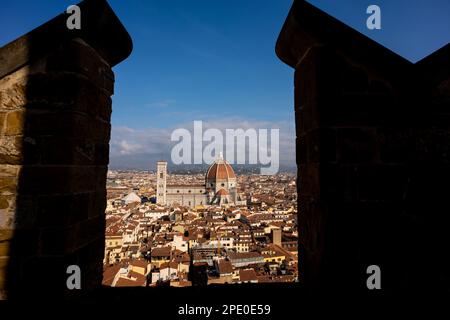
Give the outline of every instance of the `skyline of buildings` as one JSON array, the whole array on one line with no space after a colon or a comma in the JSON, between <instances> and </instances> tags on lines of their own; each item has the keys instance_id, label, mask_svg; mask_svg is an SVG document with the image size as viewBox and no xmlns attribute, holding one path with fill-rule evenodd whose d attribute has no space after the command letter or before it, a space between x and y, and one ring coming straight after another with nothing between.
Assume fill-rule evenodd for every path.
<instances>
[{"instance_id":1,"label":"skyline of buildings","mask_svg":"<svg viewBox=\"0 0 450 320\"><path fill-rule=\"evenodd\" d=\"M281 282L298 282L297 214L296 175L292 173L279 173L273 176L263 176L255 174L235 174L223 159L217 159L205 173L171 174L166 171L165 163L159 163L157 172L108 170L104 272L103 284L116 287L125 286L183 286L217 284ZM202 187L201 201L193 203L191 192L198 187ZM175 191L184 190L191 203ZM164 181L170 181L169 185L158 189L159 184ZM242 201L236 201L231 195L242 195ZM224 192L228 194L222 200L216 201Z\"/></svg>"}]
</instances>

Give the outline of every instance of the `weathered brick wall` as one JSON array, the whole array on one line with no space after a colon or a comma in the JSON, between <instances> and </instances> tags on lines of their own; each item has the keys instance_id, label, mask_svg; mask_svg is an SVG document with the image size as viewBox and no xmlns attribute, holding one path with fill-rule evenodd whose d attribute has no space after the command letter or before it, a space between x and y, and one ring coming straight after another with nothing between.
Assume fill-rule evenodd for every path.
<instances>
[{"instance_id":1,"label":"weathered brick wall","mask_svg":"<svg viewBox=\"0 0 450 320\"><path fill-rule=\"evenodd\" d=\"M13 298L27 296L52 297L77 296L81 291L66 289L67 266L78 265L81 270L81 284L82 292L101 286L105 220L104 214L106 203L106 178L109 152L111 101L114 85L114 76L111 67L125 58L131 52L131 40L107 4L101 1L83 6L85 31L71 34L65 27L65 17L61 16L1 49L0 59L7 66L11 66L11 72L2 67L0 82L0 298ZM113 40L107 34L113 32L117 38ZM97 24L98 16L102 16L104 22ZM109 51L116 47L118 55ZM48 40L53 34L56 39ZM105 37L99 37L103 31Z\"/></svg>"},{"instance_id":2,"label":"weathered brick wall","mask_svg":"<svg viewBox=\"0 0 450 320\"><path fill-rule=\"evenodd\" d=\"M449 69L445 59L449 60L449 46L425 60L415 65L404 60L302 1L296 1L281 33L277 46L278 56L295 69L295 109L297 132L297 154L299 189L300 272L303 283L315 288L366 290L366 268L373 264L380 266L382 273L382 288L386 290L435 288L444 289L450 282L447 272L449 265L445 252L448 235L450 204L447 199L450 192L450 138Z\"/></svg>"}]
</instances>

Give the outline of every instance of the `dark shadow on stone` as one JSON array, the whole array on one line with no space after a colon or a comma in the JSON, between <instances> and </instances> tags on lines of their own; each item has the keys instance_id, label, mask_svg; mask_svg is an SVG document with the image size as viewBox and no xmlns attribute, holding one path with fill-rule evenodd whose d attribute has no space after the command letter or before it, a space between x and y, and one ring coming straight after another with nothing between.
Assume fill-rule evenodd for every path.
<instances>
[{"instance_id":1,"label":"dark shadow on stone","mask_svg":"<svg viewBox=\"0 0 450 320\"><path fill-rule=\"evenodd\" d=\"M450 292L449 257L446 253L449 236L447 230L450 226L450 204L448 200L450 172L450 43L415 65L304 1L295 0L279 36L276 47L277 56L295 70L295 106L297 137L299 232L300 240L299 253L301 281L310 289L356 292L368 292L366 285L366 268L373 264L381 266L382 293L401 293Z\"/></svg>"},{"instance_id":2,"label":"dark shadow on stone","mask_svg":"<svg viewBox=\"0 0 450 320\"><path fill-rule=\"evenodd\" d=\"M15 135L11 137L14 150L1 156L1 164L20 171L15 181L16 209L8 228L13 232L9 240L9 254L3 291L9 299L29 298L36 299L74 298L101 287L104 249L106 190L106 177L109 153L111 101L114 85L114 75L111 68L128 57L132 50L132 39L105 0L85 0L79 4L81 11L81 30L70 30L65 26L68 15L64 13L0 49L0 78L11 77L11 83L6 97L11 101L9 113L15 113L20 124ZM69 276L66 272L69 265L78 265L81 270L81 290L67 290L66 281Z\"/></svg>"}]
</instances>

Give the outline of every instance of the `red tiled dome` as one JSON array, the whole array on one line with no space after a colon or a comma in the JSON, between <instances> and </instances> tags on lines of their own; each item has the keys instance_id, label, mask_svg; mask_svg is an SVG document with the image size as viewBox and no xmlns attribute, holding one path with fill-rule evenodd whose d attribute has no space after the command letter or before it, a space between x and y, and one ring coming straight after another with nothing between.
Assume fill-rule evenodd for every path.
<instances>
[{"instance_id":1,"label":"red tiled dome","mask_svg":"<svg viewBox=\"0 0 450 320\"><path fill-rule=\"evenodd\" d=\"M217 193L218 196L226 196L230 194L224 189L220 189Z\"/></svg>"},{"instance_id":2,"label":"red tiled dome","mask_svg":"<svg viewBox=\"0 0 450 320\"><path fill-rule=\"evenodd\" d=\"M232 178L236 178L236 176L233 169L232 168L226 161L221 158L220 158L214 162L208 169L206 175L206 179L209 180L226 180Z\"/></svg>"}]
</instances>

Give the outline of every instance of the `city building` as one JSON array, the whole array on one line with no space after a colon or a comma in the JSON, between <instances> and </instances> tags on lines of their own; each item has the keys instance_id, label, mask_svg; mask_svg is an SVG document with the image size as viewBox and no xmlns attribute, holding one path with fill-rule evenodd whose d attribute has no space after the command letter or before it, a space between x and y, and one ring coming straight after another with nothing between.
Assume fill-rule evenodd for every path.
<instances>
[{"instance_id":1,"label":"city building","mask_svg":"<svg viewBox=\"0 0 450 320\"><path fill-rule=\"evenodd\" d=\"M295 185L296 173L280 173L271 177L252 174L248 171L241 171L238 177L220 156L205 172L196 171L167 174L167 163L159 163L157 172L146 171L112 170L108 172L108 187L107 193L104 274L103 284L114 287L131 286L171 286L180 287L204 284L210 285L240 283L291 282L298 280L298 259L297 202ZM194 199L195 203L205 198L207 202L200 205L179 204L169 196L173 185L182 185L188 195L199 184L204 192ZM233 203L232 194L238 195L242 190L249 201L239 206L239 198Z\"/></svg>"},{"instance_id":2,"label":"city building","mask_svg":"<svg viewBox=\"0 0 450 320\"><path fill-rule=\"evenodd\" d=\"M237 192L238 183L237 178L233 169L229 163L224 160L221 153L216 160L208 169L205 175L205 184L167 184L167 162L163 161L157 162L157 203L163 205L180 205L190 207L194 207L202 205L207 205L228 206L235 205L237 206L246 204L246 200L244 195Z\"/></svg>"}]
</instances>

